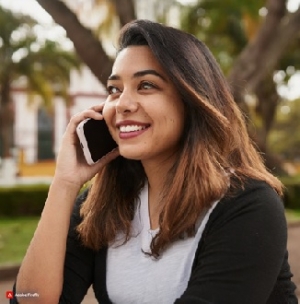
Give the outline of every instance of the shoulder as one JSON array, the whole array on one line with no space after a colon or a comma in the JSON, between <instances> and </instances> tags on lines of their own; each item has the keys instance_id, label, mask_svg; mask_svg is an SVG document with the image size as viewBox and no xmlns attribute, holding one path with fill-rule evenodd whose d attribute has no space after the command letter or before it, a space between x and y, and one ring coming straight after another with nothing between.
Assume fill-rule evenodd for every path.
<instances>
[{"instance_id":1,"label":"shoulder","mask_svg":"<svg viewBox=\"0 0 300 304\"><path fill-rule=\"evenodd\" d=\"M277 292L274 286L278 276L281 271L286 252L287 232L283 202L276 192L265 182L249 179L243 184L238 185L220 200L210 215L196 252L189 286L195 290L199 290L198 294L204 297L221 301L226 299L227 303L241 303L247 299L247 303L265 303L273 290ZM287 276L284 284L289 285ZM217 288L220 292L215 294Z\"/></svg>"},{"instance_id":2,"label":"shoulder","mask_svg":"<svg viewBox=\"0 0 300 304\"><path fill-rule=\"evenodd\" d=\"M286 223L284 211L284 205L281 198L271 186L266 183L267 182L252 179L248 179L242 184L235 185L235 189L231 191L221 199L212 213L207 226L210 228L232 222L234 222L242 227L248 223L252 225L256 224L259 226L264 225L265 227L270 226L275 229L275 226L278 226L278 229L286 230Z\"/></svg>"},{"instance_id":3,"label":"shoulder","mask_svg":"<svg viewBox=\"0 0 300 304\"><path fill-rule=\"evenodd\" d=\"M212 257L212 252L217 249L217 259L222 260L222 256L226 257L228 252L237 260L242 257L247 257L248 262L253 261L252 267L259 261L269 259L273 256L272 261L277 261L280 265L286 251L287 233L287 226L285 216L283 203L279 195L266 182L255 180L247 180L244 184L236 188L234 192L231 191L220 200L210 215L199 243L194 265L197 265L197 261L202 259L208 251ZM234 259L230 261L234 264Z\"/></svg>"},{"instance_id":4,"label":"shoulder","mask_svg":"<svg viewBox=\"0 0 300 304\"><path fill-rule=\"evenodd\" d=\"M244 182L236 181L234 178L232 181L232 185L231 189L234 188L232 192L231 190L230 192L232 194L225 195L224 199L236 198L238 198L243 197L245 200L245 197L251 198L252 197L261 197L262 194L274 199L274 198L278 198L280 201L280 197L274 189L268 184L265 181L247 178Z\"/></svg>"},{"instance_id":5,"label":"shoulder","mask_svg":"<svg viewBox=\"0 0 300 304\"><path fill-rule=\"evenodd\" d=\"M248 209L259 209L271 212L273 211L282 212L284 208L283 202L281 198L277 193L270 185L263 181L251 179L247 179L242 185L241 183L236 185L235 188L222 198L219 203L220 207L224 211Z\"/></svg>"}]
</instances>

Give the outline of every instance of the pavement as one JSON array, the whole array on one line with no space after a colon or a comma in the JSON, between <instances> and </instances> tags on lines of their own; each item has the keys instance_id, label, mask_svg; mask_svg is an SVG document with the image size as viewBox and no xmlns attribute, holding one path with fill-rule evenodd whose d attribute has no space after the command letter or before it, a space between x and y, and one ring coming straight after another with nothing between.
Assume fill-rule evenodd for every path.
<instances>
[{"instance_id":1,"label":"pavement","mask_svg":"<svg viewBox=\"0 0 300 304\"><path fill-rule=\"evenodd\" d=\"M297 224L290 225L288 231L288 242L289 260L292 272L294 275L293 281L298 288L296 291L296 293L300 302L300 241L299 243L300 235L300 223L295 223ZM7 280L0 280L0 304L8 303L6 296L6 292L12 290L13 283L13 279L17 270L12 267L10 269L6 269L7 272L5 274L3 271L0 273L2 279L6 275ZM94 297L93 291L94 290L90 289L87 294L85 298L82 302L82 304L98 304Z\"/></svg>"},{"instance_id":2,"label":"pavement","mask_svg":"<svg viewBox=\"0 0 300 304\"><path fill-rule=\"evenodd\" d=\"M289 227L288 232L288 245L289 257L289 261L291 268L292 273L294 274L293 281L296 285L297 286L296 293L300 304L300 240L300 223L296 224L298 225L293 225Z\"/></svg>"}]
</instances>

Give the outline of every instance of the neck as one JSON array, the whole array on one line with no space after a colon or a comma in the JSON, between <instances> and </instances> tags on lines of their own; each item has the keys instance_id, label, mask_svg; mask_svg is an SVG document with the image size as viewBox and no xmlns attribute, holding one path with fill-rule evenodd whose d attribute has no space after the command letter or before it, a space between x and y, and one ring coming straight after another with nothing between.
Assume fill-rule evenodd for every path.
<instances>
[{"instance_id":1,"label":"neck","mask_svg":"<svg viewBox=\"0 0 300 304\"><path fill-rule=\"evenodd\" d=\"M160 193L163 189L167 175L174 163L174 157L166 159L165 159L161 161L142 161L142 164L144 168L148 181L149 186L149 190L150 190L155 193Z\"/></svg>"},{"instance_id":2,"label":"neck","mask_svg":"<svg viewBox=\"0 0 300 304\"><path fill-rule=\"evenodd\" d=\"M163 207L162 197L165 183L167 175L173 164L176 159L175 157L171 157L162 161L142 161L143 166L148 180L148 203L150 222L152 229L156 229L158 226L159 215Z\"/></svg>"}]
</instances>

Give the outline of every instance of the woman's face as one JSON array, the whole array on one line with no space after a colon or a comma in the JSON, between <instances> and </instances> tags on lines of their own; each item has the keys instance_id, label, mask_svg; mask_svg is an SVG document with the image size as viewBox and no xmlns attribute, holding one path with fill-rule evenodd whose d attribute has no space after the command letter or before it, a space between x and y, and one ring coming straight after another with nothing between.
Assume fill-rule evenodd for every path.
<instances>
[{"instance_id":1,"label":"woman's face","mask_svg":"<svg viewBox=\"0 0 300 304\"><path fill-rule=\"evenodd\" d=\"M184 106L176 89L170 81L162 68L155 58L148 46L131 46L122 50L117 57L114 64L111 75L108 80L107 85L109 95L105 103L103 111L104 118L114 139L118 143L120 154L126 158L144 161L151 160L156 160L163 161L176 153L183 130L184 124Z\"/></svg>"}]
</instances>

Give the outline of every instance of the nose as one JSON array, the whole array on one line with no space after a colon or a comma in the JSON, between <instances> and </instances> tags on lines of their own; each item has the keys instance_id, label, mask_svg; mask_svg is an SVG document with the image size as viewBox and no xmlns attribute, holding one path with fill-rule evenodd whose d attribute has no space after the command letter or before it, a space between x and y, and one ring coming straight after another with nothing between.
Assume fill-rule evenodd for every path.
<instances>
[{"instance_id":1,"label":"nose","mask_svg":"<svg viewBox=\"0 0 300 304\"><path fill-rule=\"evenodd\" d=\"M116 104L116 112L120 114L127 113L131 113L137 111L138 107L138 103L136 102L134 97L133 94L128 91L129 90L124 89L122 93L120 95Z\"/></svg>"}]
</instances>

